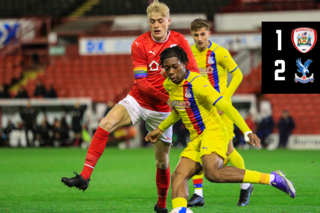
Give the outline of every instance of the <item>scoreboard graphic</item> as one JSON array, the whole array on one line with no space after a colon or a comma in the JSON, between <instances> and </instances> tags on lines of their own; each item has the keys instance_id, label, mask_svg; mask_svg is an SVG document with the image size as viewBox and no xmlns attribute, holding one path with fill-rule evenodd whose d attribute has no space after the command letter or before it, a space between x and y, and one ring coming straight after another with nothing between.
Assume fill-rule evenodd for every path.
<instances>
[{"instance_id":1,"label":"scoreboard graphic","mask_svg":"<svg viewBox=\"0 0 320 213\"><path fill-rule=\"evenodd\" d=\"M318 33L320 33L320 22L262 22L262 93L267 94L301 94L320 93L320 43L318 40Z\"/></svg>"}]
</instances>

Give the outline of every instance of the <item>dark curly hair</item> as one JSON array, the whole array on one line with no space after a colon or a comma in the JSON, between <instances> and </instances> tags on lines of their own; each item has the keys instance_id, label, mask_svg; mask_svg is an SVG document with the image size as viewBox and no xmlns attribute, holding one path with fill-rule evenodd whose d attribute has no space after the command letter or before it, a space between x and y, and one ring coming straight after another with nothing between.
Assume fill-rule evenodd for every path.
<instances>
[{"instance_id":1,"label":"dark curly hair","mask_svg":"<svg viewBox=\"0 0 320 213\"><path fill-rule=\"evenodd\" d=\"M186 52L178 45L173 47L167 48L160 53L160 66L163 66L163 63L166 58L175 57L177 57L180 61L181 62L185 64L189 63L189 60Z\"/></svg>"}]
</instances>

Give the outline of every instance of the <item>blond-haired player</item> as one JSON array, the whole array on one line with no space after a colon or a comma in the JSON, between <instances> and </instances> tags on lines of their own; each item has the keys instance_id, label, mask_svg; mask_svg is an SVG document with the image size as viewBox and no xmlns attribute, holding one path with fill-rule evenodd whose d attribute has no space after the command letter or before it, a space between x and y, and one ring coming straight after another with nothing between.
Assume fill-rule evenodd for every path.
<instances>
[{"instance_id":1,"label":"blond-haired player","mask_svg":"<svg viewBox=\"0 0 320 213\"><path fill-rule=\"evenodd\" d=\"M191 48L202 76L208 79L213 87L231 104L231 97L234 93L241 82L243 78L241 71L231 56L228 50L209 40L210 33L208 21L198 18L193 21L190 25L191 33L195 43ZM232 165L240 169L245 169L244 161L242 157L233 146L234 128L234 124L228 116L222 112L218 111L227 127L229 134L229 142L227 155ZM188 202L188 207L199 206L204 206L203 191L203 174L199 175L192 177L195 190L193 195ZM253 189L253 185L248 183L241 183L241 189L240 196L237 206L246 206L249 202L250 195ZM233 78L227 88L227 76L228 72L232 74Z\"/></svg>"},{"instance_id":2,"label":"blond-haired player","mask_svg":"<svg viewBox=\"0 0 320 213\"><path fill-rule=\"evenodd\" d=\"M199 72L196 62L192 54L191 49L185 37L179 33L173 31L169 31L168 28L171 22L169 9L166 4L161 3L156 0L147 8L147 12L150 31L143 34L134 40L131 47L132 53L132 61L135 78L134 84L126 98L121 101L102 119L89 147L86 157L83 169L80 175L76 174L75 178L62 178L62 182L69 186L74 186L83 190L87 189L92 172L97 162L104 150L108 139L109 133L122 126L126 125L135 124L141 120L145 120L147 130L150 131L156 128L170 113L171 109L169 105L171 105L168 94L164 88L163 83L165 79L160 73L162 69L159 63L160 53L163 49L174 46L179 45L187 52L190 62L188 69ZM169 159L168 155L170 150L172 137L172 127L169 127L163 134L154 144L154 151L157 170L156 173L156 182L158 194L157 196L158 200L153 210L158 213L167 213L166 200L170 183L170 178Z\"/></svg>"}]
</instances>

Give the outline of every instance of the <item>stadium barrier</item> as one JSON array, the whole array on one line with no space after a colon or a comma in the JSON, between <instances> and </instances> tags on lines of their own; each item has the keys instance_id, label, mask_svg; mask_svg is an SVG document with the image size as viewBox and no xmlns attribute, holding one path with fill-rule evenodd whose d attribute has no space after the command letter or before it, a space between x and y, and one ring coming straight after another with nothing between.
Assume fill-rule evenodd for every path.
<instances>
[{"instance_id":1,"label":"stadium barrier","mask_svg":"<svg viewBox=\"0 0 320 213\"><path fill-rule=\"evenodd\" d=\"M288 149L297 150L320 150L320 135L299 134L298 134L293 134L289 137L287 147ZM267 139L267 143L269 144L267 148L268 150L272 150L277 149L279 142L279 134L275 133L272 133Z\"/></svg>"}]
</instances>

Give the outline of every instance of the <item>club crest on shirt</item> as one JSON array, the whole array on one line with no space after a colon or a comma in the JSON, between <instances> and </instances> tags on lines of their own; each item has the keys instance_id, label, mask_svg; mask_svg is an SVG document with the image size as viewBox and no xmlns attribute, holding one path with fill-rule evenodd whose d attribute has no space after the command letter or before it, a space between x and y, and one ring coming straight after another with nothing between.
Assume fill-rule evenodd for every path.
<instances>
[{"instance_id":1,"label":"club crest on shirt","mask_svg":"<svg viewBox=\"0 0 320 213\"><path fill-rule=\"evenodd\" d=\"M159 69L159 64L155 61L153 60L149 65L150 71L158 71Z\"/></svg>"},{"instance_id":2,"label":"club crest on shirt","mask_svg":"<svg viewBox=\"0 0 320 213\"><path fill-rule=\"evenodd\" d=\"M311 28L297 28L293 30L291 35L291 39L294 46L297 50L303 53L306 53L310 51L315 45L317 40L317 31Z\"/></svg>"},{"instance_id":3,"label":"club crest on shirt","mask_svg":"<svg viewBox=\"0 0 320 213\"><path fill-rule=\"evenodd\" d=\"M295 79L294 79L296 83L299 82L305 84L310 82L313 83L314 81L313 72L312 74L309 78L308 76L307 78L306 73L309 73L309 69L308 68L312 61L311 59L308 59L304 64L302 63L300 58L299 57L296 61L296 65L297 65L299 69L296 70L301 73L302 73L302 77L300 78L295 72Z\"/></svg>"},{"instance_id":4,"label":"club crest on shirt","mask_svg":"<svg viewBox=\"0 0 320 213\"><path fill-rule=\"evenodd\" d=\"M192 96L192 95L189 89L187 88L185 91L185 97L187 98L191 98Z\"/></svg>"},{"instance_id":5,"label":"club crest on shirt","mask_svg":"<svg viewBox=\"0 0 320 213\"><path fill-rule=\"evenodd\" d=\"M208 56L208 64L214 64L215 63L214 60L213 56Z\"/></svg>"}]
</instances>

